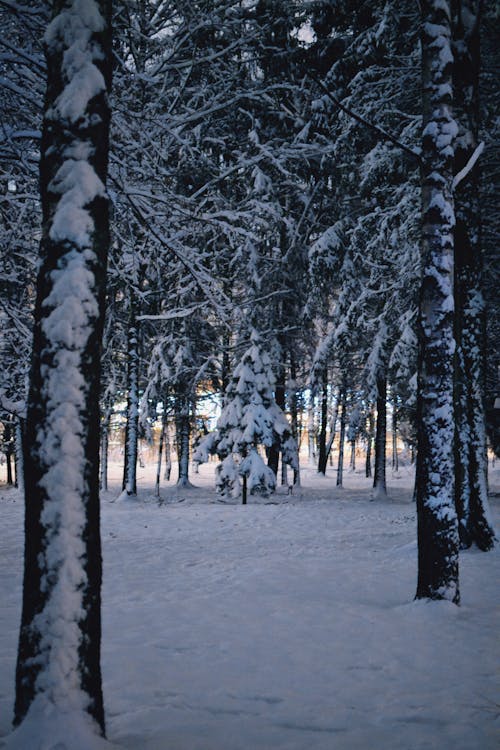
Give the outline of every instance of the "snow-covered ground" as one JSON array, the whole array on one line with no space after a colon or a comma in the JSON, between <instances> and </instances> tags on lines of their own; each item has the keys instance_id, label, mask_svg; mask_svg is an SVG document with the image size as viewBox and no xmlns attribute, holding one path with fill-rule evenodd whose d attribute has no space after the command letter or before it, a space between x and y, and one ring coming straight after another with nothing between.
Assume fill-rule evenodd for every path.
<instances>
[{"instance_id":1,"label":"snow-covered ground","mask_svg":"<svg viewBox=\"0 0 500 750\"><path fill-rule=\"evenodd\" d=\"M139 470L140 499L118 503L120 467L111 465L113 488L102 497L104 563L102 660L108 737L114 744L133 750L492 750L500 745L498 603L499 549L487 554L472 550L461 554L461 608L448 603L413 602L416 580L416 534L411 472L404 466L396 477L389 473L389 499L371 501L369 485L361 473L345 472L345 489L336 489L333 469L322 479L311 469L303 469L303 487L290 496L283 490L266 502L250 498L248 506L220 504L213 493L213 462L191 477L197 488L176 491L173 480L162 488L160 506L152 496L154 466ZM14 673L21 598L22 545L22 500L17 490L4 488L0 495L2 530L0 542L0 737L9 733L14 695ZM499 465L490 472L493 512L500 527Z\"/></svg>"}]
</instances>

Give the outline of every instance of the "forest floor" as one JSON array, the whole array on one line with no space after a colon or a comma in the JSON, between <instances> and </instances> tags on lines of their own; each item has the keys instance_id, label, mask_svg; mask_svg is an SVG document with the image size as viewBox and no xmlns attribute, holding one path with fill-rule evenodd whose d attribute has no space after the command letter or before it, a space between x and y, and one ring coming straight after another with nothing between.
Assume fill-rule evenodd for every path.
<instances>
[{"instance_id":1,"label":"forest floor","mask_svg":"<svg viewBox=\"0 0 500 750\"><path fill-rule=\"evenodd\" d=\"M177 489L173 480L162 487L160 504L153 495L154 465L139 470L139 498L118 503L120 466L111 464L111 489L102 496L102 527L104 566L102 663L108 739L128 750L495 750L500 741L499 612L500 548L486 554L473 549L461 553L461 608L446 602L413 602L417 571L416 525L411 470L403 466L397 474L388 473L389 497L372 501L369 481L359 472L345 472L345 488L336 488L333 468L324 479L311 468L302 470L302 487L289 496L284 488L267 501L250 498L247 506L219 503L213 491L213 463L192 475L193 489ZM0 487L1 536L0 553L0 737L9 733L14 695L14 673L21 599L23 502L18 490ZM490 470L492 512L500 528L500 465Z\"/></svg>"}]
</instances>

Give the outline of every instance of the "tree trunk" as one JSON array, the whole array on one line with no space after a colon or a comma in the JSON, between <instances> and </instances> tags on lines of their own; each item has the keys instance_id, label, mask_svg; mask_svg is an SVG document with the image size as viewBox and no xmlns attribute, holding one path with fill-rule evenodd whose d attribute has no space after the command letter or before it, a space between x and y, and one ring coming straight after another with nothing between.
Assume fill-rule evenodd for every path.
<instances>
[{"instance_id":1,"label":"tree trunk","mask_svg":"<svg viewBox=\"0 0 500 750\"><path fill-rule=\"evenodd\" d=\"M377 397L376 408L377 412L375 442L375 457L374 480L373 486L375 497L386 495L386 437L387 429L386 425L387 421L386 414L387 409L386 402L387 383L385 374L379 374L377 377Z\"/></svg>"},{"instance_id":2,"label":"tree trunk","mask_svg":"<svg viewBox=\"0 0 500 750\"><path fill-rule=\"evenodd\" d=\"M101 444L100 454L101 460L100 483L100 488L103 492L108 490L108 460L109 440L109 436L111 413L112 407L108 402L105 406L104 416L102 421Z\"/></svg>"},{"instance_id":3,"label":"tree trunk","mask_svg":"<svg viewBox=\"0 0 500 750\"><path fill-rule=\"evenodd\" d=\"M314 417L315 409L315 399L311 388L307 410L308 450L308 456L309 462L313 462L316 456L315 447L315 421Z\"/></svg>"},{"instance_id":4,"label":"tree trunk","mask_svg":"<svg viewBox=\"0 0 500 750\"><path fill-rule=\"evenodd\" d=\"M484 407L485 381L485 307L482 289L481 213L477 165L458 186L455 195L456 222L454 239L455 265L455 333L457 345L455 368L455 500L459 521L459 534L462 547L467 547L475 543L482 551L493 548L495 535L488 506L485 412ZM467 165L478 144L479 118L479 79L480 57L479 17L481 3L477 0L464 0L453 4L454 36L455 40L453 78L455 102L459 125L459 134L456 142L454 170L457 174Z\"/></svg>"},{"instance_id":5,"label":"tree trunk","mask_svg":"<svg viewBox=\"0 0 500 750\"><path fill-rule=\"evenodd\" d=\"M12 469L12 463L13 453L10 449L5 455L6 459L7 483L10 486L14 485L14 477Z\"/></svg>"},{"instance_id":6,"label":"tree trunk","mask_svg":"<svg viewBox=\"0 0 500 750\"><path fill-rule=\"evenodd\" d=\"M395 398L393 402L392 421L392 468L394 472L399 472L399 465L397 445L397 421L396 402Z\"/></svg>"},{"instance_id":7,"label":"tree trunk","mask_svg":"<svg viewBox=\"0 0 500 750\"><path fill-rule=\"evenodd\" d=\"M321 416L318 451L318 473L325 475L327 462L326 441L328 418L328 374L326 368L322 374L321 408Z\"/></svg>"},{"instance_id":8,"label":"tree trunk","mask_svg":"<svg viewBox=\"0 0 500 750\"><path fill-rule=\"evenodd\" d=\"M155 489L155 493L156 497L160 497L160 487L161 471L163 448L166 441L167 425L167 419L164 411L162 418L162 425L159 442L158 450L157 469L156 474Z\"/></svg>"},{"instance_id":9,"label":"tree trunk","mask_svg":"<svg viewBox=\"0 0 500 750\"><path fill-rule=\"evenodd\" d=\"M127 353L127 409L125 435L124 468L122 488L130 496L137 494L138 433L139 409L139 353L138 348L139 342L137 312L137 304L134 292L130 290L130 313L128 330Z\"/></svg>"},{"instance_id":10,"label":"tree trunk","mask_svg":"<svg viewBox=\"0 0 500 750\"><path fill-rule=\"evenodd\" d=\"M166 481L170 481L171 471L172 466L171 455L171 448L169 431L167 422L165 433L164 443L165 447L165 467L164 478Z\"/></svg>"},{"instance_id":11,"label":"tree trunk","mask_svg":"<svg viewBox=\"0 0 500 750\"><path fill-rule=\"evenodd\" d=\"M246 475L243 475L242 482L242 504L245 505L247 504L247 479Z\"/></svg>"},{"instance_id":12,"label":"tree trunk","mask_svg":"<svg viewBox=\"0 0 500 750\"><path fill-rule=\"evenodd\" d=\"M373 438L374 428L374 417L372 409L370 408L368 419L367 449L366 450L365 474L366 478L372 477L371 462L371 458Z\"/></svg>"},{"instance_id":13,"label":"tree trunk","mask_svg":"<svg viewBox=\"0 0 500 750\"><path fill-rule=\"evenodd\" d=\"M356 467L355 455L356 443L355 439L351 439L351 448L350 465L350 469L354 472Z\"/></svg>"},{"instance_id":14,"label":"tree trunk","mask_svg":"<svg viewBox=\"0 0 500 750\"><path fill-rule=\"evenodd\" d=\"M100 347L103 325L107 252L109 244L108 201L104 187L107 170L109 114L107 100L111 79L111 51L110 28L111 2L95 0L95 12L88 14L74 1L70 10L66 5L50 24L46 45L47 65L47 91L41 144L40 177L43 224L34 321L33 355L26 423L25 458L25 549L22 614L16 675L15 725L29 720L32 703L53 720L51 737L37 737L40 744L54 746L67 739L65 717L72 714L89 714L96 723L96 731L105 732L100 663L101 622L100 618L101 552L99 514L99 431ZM63 53L71 47L70 63ZM86 100L81 91L94 93Z\"/></svg>"},{"instance_id":15,"label":"tree trunk","mask_svg":"<svg viewBox=\"0 0 500 750\"><path fill-rule=\"evenodd\" d=\"M340 427L339 446L339 450L336 486L343 486L343 472L344 452L345 438L346 416L346 390L344 387L342 390L341 402L340 409L341 407Z\"/></svg>"},{"instance_id":16,"label":"tree trunk","mask_svg":"<svg viewBox=\"0 0 500 750\"><path fill-rule=\"evenodd\" d=\"M20 490L24 492L24 454L23 450L24 434L25 429L24 426L24 420L20 417L16 417L15 436L15 458L16 480L16 485Z\"/></svg>"},{"instance_id":17,"label":"tree trunk","mask_svg":"<svg viewBox=\"0 0 500 750\"><path fill-rule=\"evenodd\" d=\"M284 412L286 407L285 398L285 371L284 367L280 367L278 376L275 387L275 401L278 407ZM271 468L276 477L278 473L280 449L279 450L279 443L270 447L267 454L269 468Z\"/></svg>"},{"instance_id":18,"label":"tree trunk","mask_svg":"<svg viewBox=\"0 0 500 750\"><path fill-rule=\"evenodd\" d=\"M290 351L290 376L293 384L290 396L290 407L291 421L292 435L296 442L298 451L300 454L301 434L298 417L299 411L299 407L297 394L296 381L297 374L294 354ZM293 470L293 486L300 486L300 466L299 466Z\"/></svg>"},{"instance_id":19,"label":"tree trunk","mask_svg":"<svg viewBox=\"0 0 500 750\"><path fill-rule=\"evenodd\" d=\"M190 423L190 401L188 396L184 394L179 394L176 398L176 436L178 459L178 475L177 486L190 487L189 476L190 437L191 426Z\"/></svg>"},{"instance_id":20,"label":"tree trunk","mask_svg":"<svg viewBox=\"0 0 500 750\"><path fill-rule=\"evenodd\" d=\"M454 482L453 355L455 351L453 285L453 241L454 209L452 191L453 142L457 129L451 113L452 99L451 77L453 57L450 46L450 17L448 3L441 0L422 0L423 129L422 144L422 245L423 275L420 294L417 415L417 439L416 494L418 529L418 578L416 598L446 599L459 604L458 565L458 527L454 499Z\"/></svg>"}]
</instances>

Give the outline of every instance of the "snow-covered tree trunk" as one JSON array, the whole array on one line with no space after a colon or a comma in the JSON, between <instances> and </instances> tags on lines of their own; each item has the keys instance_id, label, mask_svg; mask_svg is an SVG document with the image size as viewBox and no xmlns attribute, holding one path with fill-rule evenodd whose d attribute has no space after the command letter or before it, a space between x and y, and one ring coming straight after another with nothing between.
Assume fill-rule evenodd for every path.
<instances>
[{"instance_id":1,"label":"snow-covered tree trunk","mask_svg":"<svg viewBox=\"0 0 500 750\"><path fill-rule=\"evenodd\" d=\"M399 462L397 446L397 435L398 425L396 405L396 399L393 400L392 421L392 467L393 471L398 472L399 470Z\"/></svg>"},{"instance_id":2,"label":"snow-covered tree trunk","mask_svg":"<svg viewBox=\"0 0 500 750\"><path fill-rule=\"evenodd\" d=\"M365 475L367 479L372 476L371 463L371 458L372 448L374 429L374 417L372 409L370 409L368 420L367 447L366 445Z\"/></svg>"},{"instance_id":3,"label":"snow-covered tree trunk","mask_svg":"<svg viewBox=\"0 0 500 750\"><path fill-rule=\"evenodd\" d=\"M190 437L191 428L190 415L190 399L188 395L180 393L176 397L175 403L176 413L175 422L176 420L176 438L178 458L178 476L177 485L186 487L190 485L189 478Z\"/></svg>"},{"instance_id":4,"label":"snow-covered tree trunk","mask_svg":"<svg viewBox=\"0 0 500 750\"><path fill-rule=\"evenodd\" d=\"M104 491L108 491L108 461L109 439L109 434L111 417L112 405L109 403L105 403L104 408L104 413L102 421L101 430L100 464L100 489Z\"/></svg>"},{"instance_id":5,"label":"snow-covered tree trunk","mask_svg":"<svg viewBox=\"0 0 500 750\"><path fill-rule=\"evenodd\" d=\"M386 495L386 450L387 428L387 382L385 374L380 373L377 377L377 390L376 411L377 409L375 440L374 477L374 481L373 485L375 497Z\"/></svg>"},{"instance_id":6,"label":"snow-covered tree trunk","mask_svg":"<svg viewBox=\"0 0 500 750\"><path fill-rule=\"evenodd\" d=\"M19 489L24 492L24 459L23 444L24 420L20 417L16 417L15 436L15 451L16 459L15 463L16 469L16 484Z\"/></svg>"},{"instance_id":7,"label":"snow-covered tree trunk","mask_svg":"<svg viewBox=\"0 0 500 750\"><path fill-rule=\"evenodd\" d=\"M423 273L420 295L417 416L417 437L416 494L418 529L418 580L416 598L446 599L459 604L458 563L458 527L454 501L454 458L453 363L455 348L454 332L453 267L453 231L455 220L452 193L454 142L458 129L452 114L452 61L449 3L442 0L422 0L423 125L422 144L422 251Z\"/></svg>"},{"instance_id":8,"label":"snow-covered tree trunk","mask_svg":"<svg viewBox=\"0 0 500 750\"><path fill-rule=\"evenodd\" d=\"M320 426L318 452L318 473L325 475L327 462L326 442L326 438L328 422L328 374L326 368L322 374L322 382L321 399Z\"/></svg>"},{"instance_id":9,"label":"snow-covered tree trunk","mask_svg":"<svg viewBox=\"0 0 500 750\"><path fill-rule=\"evenodd\" d=\"M343 473L344 453L346 426L346 403L347 399L346 388L343 386L340 401L340 425L339 446L339 450L336 486L343 486Z\"/></svg>"},{"instance_id":10,"label":"snow-covered tree trunk","mask_svg":"<svg viewBox=\"0 0 500 750\"><path fill-rule=\"evenodd\" d=\"M457 348L455 379L455 449L456 455L455 494L461 545L467 547L474 543L481 549L488 550L494 545L494 532L488 508L485 416L484 412L485 308L482 285L481 215L478 180L478 162L457 187L455 193L455 303L456 307L455 328ZM481 4L480 0L463 0L453 3L454 56L453 79L455 109L459 130L455 146L454 170L457 175L465 168L478 146L479 116L479 85L480 51L479 18Z\"/></svg>"},{"instance_id":11,"label":"snow-covered tree trunk","mask_svg":"<svg viewBox=\"0 0 500 750\"><path fill-rule=\"evenodd\" d=\"M314 417L315 409L315 397L311 388L307 409L307 420L308 442L308 458L310 462L314 461L316 455L315 448L315 421Z\"/></svg>"},{"instance_id":12,"label":"snow-covered tree trunk","mask_svg":"<svg viewBox=\"0 0 500 750\"><path fill-rule=\"evenodd\" d=\"M15 725L21 725L13 736L14 747L33 747L30 737L41 747L84 747L71 737L75 715L88 732L87 748L105 731L100 666L100 614L101 556L99 517L99 403L100 345L102 336L106 266L109 241L108 202L105 187L107 169L109 113L107 98L111 80L110 2L106 0L69 0L55 4L58 11L46 31L47 89L41 146L40 177L43 224L36 302L32 366L26 423L25 454L26 538L22 614L16 677Z\"/></svg>"},{"instance_id":13,"label":"snow-covered tree trunk","mask_svg":"<svg viewBox=\"0 0 500 750\"><path fill-rule=\"evenodd\" d=\"M138 449L139 405L139 336L136 305L134 293L131 289L130 296L130 309L127 346L127 405L124 452L124 465L122 489L130 496L137 494L137 471Z\"/></svg>"}]
</instances>

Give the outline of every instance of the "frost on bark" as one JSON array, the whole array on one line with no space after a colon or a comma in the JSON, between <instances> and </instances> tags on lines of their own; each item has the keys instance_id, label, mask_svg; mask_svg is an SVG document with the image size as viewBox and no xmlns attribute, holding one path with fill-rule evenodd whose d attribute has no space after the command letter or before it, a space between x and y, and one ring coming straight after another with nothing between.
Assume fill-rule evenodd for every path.
<instances>
[{"instance_id":1,"label":"frost on bark","mask_svg":"<svg viewBox=\"0 0 500 750\"><path fill-rule=\"evenodd\" d=\"M457 346L455 378L456 461L455 488L456 505L459 521L459 533L462 546L467 547L474 543L482 550L492 549L494 543L494 531L489 512L487 490L486 434L484 406L485 377L484 370L485 348L485 307L483 295L481 231L481 217L478 180L478 162L455 190L455 302L456 306L455 329ZM454 173L458 174L469 162L478 145L480 42L479 28L480 0L462 0L452 3L454 40L454 56L453 79L454 104L459 130L455 146Z\"/></svg>"},{"instance_id":2,"label":"frost on bark","mask_svg":"<svg viewBox=\"0 0 500 750\"><path fill-rule=\"evenodd\" d=\"M418 450L416 472L416 493L418 528L418 580L416 598L446 599L459 604L458 567L458 527L454 501L454 478L453 361L455 352L453 282L453 232L455 220L452 193L453 144L458 129L452 115L452 61L449 4L440 0L427 0L422 3L423 132L422 137L422 250L423 274L420 295L417 420L418 424Z\"/></svg>"},{"instance_id":3,"label":"frost on bark","mask_svg":"<svg viewBox=\"0 0 500 750\"><path fill-rule=\"evenodd\" d=\"M110 2L103 0L56 2L56 13L46 32L47 86L41 147L40 178L43 223L37 291L32 366L26 425L25 480L25 557L22 615L16 676L15 725L22 724L14 734L22 747L27 725L37 723L40 744L45 744L44 727L50 722L50 746L65 747L63 734L74 715L81 716L93 737L105 732L100 667L100 613L101 553L99 519L99 374L107 253L109 242L108 203L105 187L107 169L109 114L107 95L111 83Z\"/></svg>"}]
</instances>

